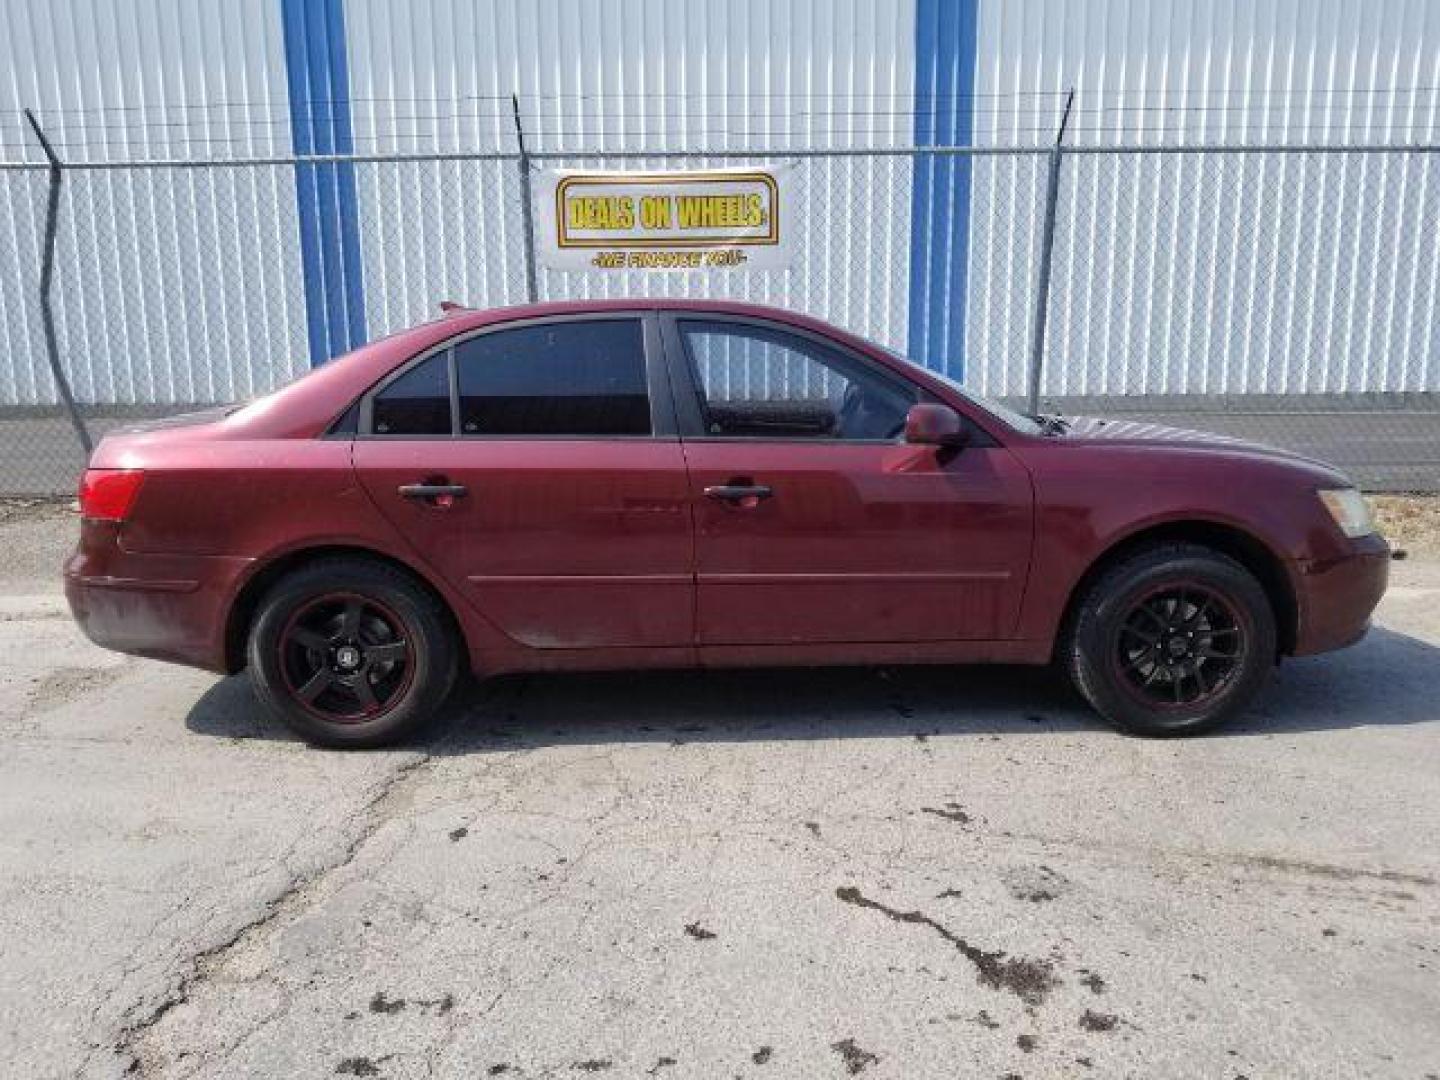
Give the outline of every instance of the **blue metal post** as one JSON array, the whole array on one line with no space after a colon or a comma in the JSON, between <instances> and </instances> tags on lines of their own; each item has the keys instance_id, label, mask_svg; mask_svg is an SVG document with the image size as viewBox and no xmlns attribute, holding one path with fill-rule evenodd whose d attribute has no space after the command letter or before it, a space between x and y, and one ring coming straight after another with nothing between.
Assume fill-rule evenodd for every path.
<instances>
[{"instance_id":1,"label":"blue metal post","mask_svg":"<svg viewBox=\"0 0 1440 1080\"><path fill-rule=\"evenodd\" d=\"M960 380L964 376L971 174L971 159L965 155L940 156L916 156L913 179L908 353L914 359ZM973 98L977 51L978 0L916 0L914 120L914 138L916 146L970 145L973 134Z\"/></svg>"},{"instance_id":2,"label":"blue metal post","mask_svg":"<svg viewBox=\"0 0 1440 1080\"><path fill-rule=\"evenodd\" d=\"M354 166L350 163L297 164L295 174L310 358L314 367L361 344L366 338L362 263ZM281 0L292 139L297 156L354 153L342 0Z\"/></svg>"}]
</instances>

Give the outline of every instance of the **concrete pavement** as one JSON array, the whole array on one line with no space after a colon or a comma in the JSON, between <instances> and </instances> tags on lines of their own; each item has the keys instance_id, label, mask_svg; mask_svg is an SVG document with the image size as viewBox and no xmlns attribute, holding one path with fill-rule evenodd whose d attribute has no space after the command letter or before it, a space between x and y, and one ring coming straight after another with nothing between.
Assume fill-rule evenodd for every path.
<instances>
[{"instance_id":1,"label":"concrete pavement","mask_svg":"<svg viewBox=\"0 0 1440 1080\"><path fill-rule=\"evenodd\" d=\"M305 749L261 714L246 683L103 653L77 636L47 579L26 569L62 529L44 526L9 544L17 571L0 576L0 954L0 1075L34 1077L489 1076L522 1077L1211 1077L1440 1076L1440 563L1401 563L1372 637L1347 652L1285 664L1252 716L1221 735L1189 741L1145 742L1108 732L1055 679L1025 670L871 670L511 678L469 691L426 740L402 751L349 755Z\"/></svg>"}]
</instances>

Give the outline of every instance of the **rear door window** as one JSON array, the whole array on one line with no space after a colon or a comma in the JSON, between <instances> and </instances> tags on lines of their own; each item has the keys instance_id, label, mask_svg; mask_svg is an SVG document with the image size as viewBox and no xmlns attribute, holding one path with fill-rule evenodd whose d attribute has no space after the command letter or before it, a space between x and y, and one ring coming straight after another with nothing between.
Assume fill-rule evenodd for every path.
<instances>
[{"instance_id":1,"label":"rear door window","mask_svg":"<svg viewBox=\"0 0 1440 1080\"><path fill-rule=\"evenodd\" d=\"M460 435L465 436L535 436L572 437L645 436L653 432L641 320L617 319L559 321L485 333L458 343L454 348L458 376Z\"/></svg>"}]
</instances>

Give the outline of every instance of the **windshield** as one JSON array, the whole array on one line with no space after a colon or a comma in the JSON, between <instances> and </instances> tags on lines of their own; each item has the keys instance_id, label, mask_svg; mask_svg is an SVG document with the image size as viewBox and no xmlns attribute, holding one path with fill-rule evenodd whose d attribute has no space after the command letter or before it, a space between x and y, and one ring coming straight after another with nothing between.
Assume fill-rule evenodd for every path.
<instances>
[{"instance_id":1,"label":"windshield","mask_svg":"<svg viewBox=\"0 0 1440 1080\"><path fill-rule=\"evenodd\" d=\"M923 371L928 375L942 382L970 403L993 416L1014 430L1027 434L1043 434L1045 429L1036 419L1011 409L994 400L975 393L943 373L923 366L891 349L881 345L876 346L893 358Z\"/></svg>"}]
</instances>

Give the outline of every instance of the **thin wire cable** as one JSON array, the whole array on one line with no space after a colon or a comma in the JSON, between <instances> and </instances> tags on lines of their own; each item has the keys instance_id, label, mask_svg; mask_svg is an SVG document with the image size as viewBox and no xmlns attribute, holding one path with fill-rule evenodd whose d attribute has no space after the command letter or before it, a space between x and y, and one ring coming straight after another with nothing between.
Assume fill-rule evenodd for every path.
<instances>
[{"instance_id":1,"label":"thin wire cable","mask_svg":"<svg viewBox=\"0 0 1440 1080\"><path fill-rule=\"evenodd\" d=\"M850 98L936 101L943 100L984 100L1047 97L1064 99L1069 89L1050 90L982 91L965 92L901 91L865 91L818 93L807 91L634 91L520 94L521 99L546 101L628 99L738 99L742 100L827 98L839 100ZM1114 91L1118 96L1182 95L1189 98L1230 97L1264 98L1306 96L1353 96L1440 93L1440 84L1419 86L1288 88L1259 90L1240 88L1191 89L1149 88ZM271 109L289 112L293 102L289 99L243 100L36 108L38 114L71 115L140 112L151 110ZM378 95L304 98L299 102L310 106L402 102L436 104L464 101L510 102L511 93L492 94L436 95ZM1081 89L1078 94L1087 96L1092 92Z\"/></svg>"},{"instance_id":2,"label":"thin wire cable","mask_svg":"<svg viewBox=\"0 0 1440 1080\"><path fill-rule=\"evenodd\" d=\"M152 129L193 129L211 123L220 128L245 127L291 127L292 120L288 118L270 120L246 119L155 121L103 125L61 121L52 128L60 132L92 132L105 134L141 131ZM478 114L413 114L389 115L379 118L386 122L414 122L447 123L458 121L492 121L510 123L513 118L511 113ZM311 117L310 127L339 123L338 118Z\"/></svg>"},{"instance_id":3,"label":"thin wire cable","mask_svg":"<svg viewBox=\"0 0 1440 1080\"><path fill-rule=\"evenodd\" d=\"M36 114L75 114L140 111L148 109L171 109L175 110L224 108L251 109L269 108L290 111L291 100L260 100L207 102L166 104L114 105L35 109ZM318 104L345 105L361 102L414 102L437 103L455 101L495 101L510 102L512 94L486 95L418 96L411 97L392 95L356 97L304 98L297 102L313 106Z\"/></svg>"}]
</instances>

